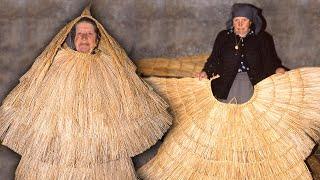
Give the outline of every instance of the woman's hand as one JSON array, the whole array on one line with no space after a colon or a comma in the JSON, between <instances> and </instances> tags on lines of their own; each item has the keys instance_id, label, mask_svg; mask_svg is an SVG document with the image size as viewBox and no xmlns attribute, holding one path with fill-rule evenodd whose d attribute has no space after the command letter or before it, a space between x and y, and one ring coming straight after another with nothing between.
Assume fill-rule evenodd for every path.
<instances>
[{"instance_id":1,"label":"woman's hand","mask_svg":"<svg viewBox=\"0 0 320 180\"><path fill-rule=\"evenodd\" d=\"M277 74L284 74L286 70L284 68L280 67L276 69L275 72Z\"/></svg>"},{"instance_id":2,"label":"woman's hand","mask_svg":"<svg viewBox=\"0 0 320 180\"><path fill-rule=\"evenodd\" d=\"M197 73L196 72L195 77L199 78L199 80L201 80L205 78L207 78L207 76L206 72L202 71Z\"/></svg>"}]
</instances>

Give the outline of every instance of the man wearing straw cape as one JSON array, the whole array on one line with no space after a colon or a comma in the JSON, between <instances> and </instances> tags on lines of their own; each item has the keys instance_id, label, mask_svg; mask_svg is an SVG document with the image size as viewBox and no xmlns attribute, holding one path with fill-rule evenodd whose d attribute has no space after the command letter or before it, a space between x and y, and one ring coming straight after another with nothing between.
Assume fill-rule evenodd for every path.
<instances>
[{"instance_id":1,"label":"man wearing straw cape","mask_svg":"<svg viewBox=\"0 0 320 180\"><path fill-rule=\"evenodd\" d=\"M117 43L90 14L88 6L83 12L81 16L72 21L63 28L36 60L30 70L20 79L20 83L15 88L5 99L0 110L0 134L3 144L23 156L16 171L16 179L132 179L136 179L136 177L131 158L147 149L161 138L171 124L171 116L166 112L167 104L144 83L135 73L135 67L123 50Z\"/></svg>"}]
</instances>

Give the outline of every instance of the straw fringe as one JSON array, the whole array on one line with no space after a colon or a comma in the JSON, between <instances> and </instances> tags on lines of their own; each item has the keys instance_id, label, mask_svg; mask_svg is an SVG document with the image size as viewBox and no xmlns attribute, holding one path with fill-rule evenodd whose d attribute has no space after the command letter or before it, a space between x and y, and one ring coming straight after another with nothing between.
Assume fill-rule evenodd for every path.
<instances>
[{"instance_id":1,"label":"straw fringe","mask_svg":"<svg viewBox=\"0 0 320 180\"><path fill-rule=\"evenodd\" d=\"M199 72L202 70L203 66L209 55L203 54L205 55L199 55L183 57L171 58L155 58L145 59L139 60L135 62L138 68L138 72L145 76L149 76L170 77L193 77L195 72Z\"/></svg>"},{"instance_id":2,"label":"straw fringe","mask_svg":"<svg viewBox=\"0 0 320 180\"><path fill-rule=\"evenodd\" d=\"M200 81L192 78L174 79L152 78L147 79L162 96L166 98L171 106L175 117L173 127L167 136L154 159L139 169L138 173L144 179L313 179L304 162L305 158L309 155L319 137L320 113L320 76L319 78L320 68L300 68L281 75L274 75L262 81L255 86L253 97L246 103L240 105L220 103L212 95L210 81L206 80Z\"/></svg>"},{"instance_id":3,"label":"straw fringe","mask_svg":"<svg viewBox=\"0 0 320 180\"><path fill-rule=\"evenodd\" d=\"M128 180L132 180L137 179L133 165L130 158L121 159L98 164L93 164L87 167L80 168L71 166L61 166L58 164L54 164L44 163L41 161L36 161L32 159L27 159L23 157L22 158L17 169L15 173L19 175L15 178L18 180L90 180L88 179L103 180L109 179L112 180L122 180L124 179Z\"/></svg>"}]
</instances>

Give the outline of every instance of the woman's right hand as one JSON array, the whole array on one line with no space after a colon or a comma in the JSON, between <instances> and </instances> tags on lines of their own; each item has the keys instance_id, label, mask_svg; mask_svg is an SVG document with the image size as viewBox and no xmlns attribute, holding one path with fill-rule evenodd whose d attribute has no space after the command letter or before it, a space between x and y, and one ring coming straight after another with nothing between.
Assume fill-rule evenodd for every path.
<instances>
[{"instance_id":1,"label":"woman's right hand","mask_svg":"<svg viewBox=\"0 0 320 180\"><path fill-rule=\"evenodd\" d=\"M195 77L199 78L199 80L201 80L205 78L206 79L207 79L207 75L206 72L202 71L197 73L196 72Z\"/></svg>"}]
</instances>

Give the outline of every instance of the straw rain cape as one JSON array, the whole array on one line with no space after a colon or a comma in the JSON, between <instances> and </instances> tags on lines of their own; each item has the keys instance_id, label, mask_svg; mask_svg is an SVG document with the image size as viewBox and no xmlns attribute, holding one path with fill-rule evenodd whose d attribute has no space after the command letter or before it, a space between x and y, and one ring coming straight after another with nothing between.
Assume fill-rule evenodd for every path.
<instances>
[{"instance_id":1,"label":"straw rain cape","mask_svg":"<svg viewBox=\"0 0 320 180\"><path fill-rule=\"evenodd\" d=\"M226 179L313 179L304 161L310 153L319 137L320 117L320 68L302 68L287 72L282 75L275 74L262 81L255 86L252 98L244 104L227 104L217 101L212 94L210 80L199 81L195 78L170 79L160 78L148 78L147 80L169 103L175 117L172 128L166 137L156 156L137 171L140 177L146 180L151 179L215 179L219 180Z\"/></svg>"},{"instance_id":2,"label":"straw rain cape","mask_svg":"<svg viewBox=\"0 0 320 180\"><path fill-rule=\"evenodd\" d=\"M30 70L21 78L19 83L4 101L0 109L0 134L3 144L20 154L22 158L16 172L16 179L136 179L135 174L130 157L134 156L144 151L157 142L170 126L172 119L166 110L168 106L155 92L135 74L135 67L123 50L110 35L106 32L101 24L91 17L89 9L85 9L81 16L72 21L63 28L36 60ZM95 21L101 34L101 38L95 54L86 54L75 51L67 47L64 42L72 26L83 17L87 17Z\"/></svg>"}]
</instances>

